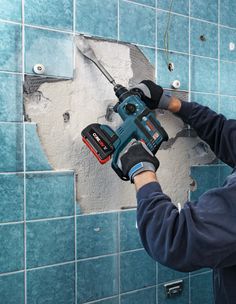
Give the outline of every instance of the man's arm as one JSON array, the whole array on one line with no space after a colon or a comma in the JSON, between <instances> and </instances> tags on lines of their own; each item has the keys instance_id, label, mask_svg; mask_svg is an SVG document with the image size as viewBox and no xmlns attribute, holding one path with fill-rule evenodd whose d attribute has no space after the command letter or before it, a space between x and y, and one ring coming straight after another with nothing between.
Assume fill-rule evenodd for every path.
<instances>
[{"instance_id":1,"label":"man's arm","mask_svg":"<svg viewBox=\"0 0 236 304\"><path fill-rule=\"evenodd\" d=\"M168 110L176 114L183 119L183 121L189 124L197 133L200 138L209 144L209 145L218 158L224 162L232 167L236 167L236 120L228 120L222 115L216 113L208 108L196 103L192 102L190 103L186 102L182 102L176 98L172 97L169 104Z\"/></svg>"},{"instance_id":2,"label":"man's arm","mask_svg":"<svg viewBox=\"0 0 236 304\"><path fill-rule=\"evenodd\" d=\"M137 212L137 220L140 236L144 247L150 256L162 264L180 271L191 271L206 267L216 268L229 266L235 264L235 260L226 260L229 256L236 252L235 233L235 209L234 205L235 187L235 183L230 182L228 186L211 190L202 195L197 202L187 202L180 212L171 201L169 197L163 193L160 186L152 172L144 172L134 177L135 184L138 191L137 194L138 205ZM146 178L148 183L144 184Z\"/></svg>"}]
</instances>

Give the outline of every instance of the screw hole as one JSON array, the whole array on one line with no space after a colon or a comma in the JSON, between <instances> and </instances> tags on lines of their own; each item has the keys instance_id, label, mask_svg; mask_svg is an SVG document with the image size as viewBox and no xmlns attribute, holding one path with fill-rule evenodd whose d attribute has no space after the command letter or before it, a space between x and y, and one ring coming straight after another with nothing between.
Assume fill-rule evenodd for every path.
<instances>
[{"instance_id":1,"label":"screw hole","mask_svg":"<svg viewBox=\"0 0 236 304\"><path fill-rule=\"evenodd\" d=\"M174 63L170 62L169 64L168 62L168 69L171 73L174 69Z\"/></svg>"},{"instance_id":2,"label":"screw hole","mask_svg":"<svg viewBox=\"0 0 236 304\"><path fill-rule=\"evenodd\" d=\"M205 36L206 35L202 35L199 37L201 41L205 42L207 40Z\"/></svg>"},{"instance_id":3,"label":"screw hole","mask_svg":"<svg viewBox=\"0 0 236 304\"><path fill-rule=\"evenodd\" d=\"M63 115L64 122L67 123L68 123L70 119L70 115L69 112L65 112Z\"/></svg>"}]
</instances>

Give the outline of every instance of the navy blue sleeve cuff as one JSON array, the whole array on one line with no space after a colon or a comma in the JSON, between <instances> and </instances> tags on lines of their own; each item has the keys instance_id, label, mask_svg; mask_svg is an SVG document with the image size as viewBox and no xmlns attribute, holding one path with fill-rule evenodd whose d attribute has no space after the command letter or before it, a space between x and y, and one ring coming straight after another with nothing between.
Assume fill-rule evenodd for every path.
<instances>
[{"instance_id":1,"label":"navy blue sleeve cuff","mask_svg":"<svg viewBox=\"0 0 236 304\"><path fill-rule=\"evenodd\" d=\"M139 202L140 200L149 198L150 195L156 192L162 192L162 190L160 184L156 182L153 182L149 183L140 188L137 193L137 201Z\"/></svg>"},{"instance_id":2,"label":"navy blue sleeve cuff","mask_svg":"<svg viewBox=\"0 0 236 304\"><path fill-rule=\"evenodd\" d=\"M193 112L193 108L195 107L195 103L193 102L189 102L181 101L181 107L179 112L177 113L176 114L186 122L188 123L189 119Z\"/></svg>"}]
</instances>

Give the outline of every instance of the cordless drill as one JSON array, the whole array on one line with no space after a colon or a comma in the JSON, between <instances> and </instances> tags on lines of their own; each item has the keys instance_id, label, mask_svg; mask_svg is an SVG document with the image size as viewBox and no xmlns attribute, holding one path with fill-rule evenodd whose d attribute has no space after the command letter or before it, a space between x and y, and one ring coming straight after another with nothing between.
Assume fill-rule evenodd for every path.
<instances>
[{"instance_id":1,"label":"cordless drill","mask_svg":"<svg viewBox=\"0 0 236 304\"><path fill-rule=\"evenodd\" d=\"M81 38L77 43L77 47L84 56L95 63L95 64L114 87L115 94L118 98L118 102L113 109L122 118L123 122L115 131L107 125L102 125L97 123L91 124L81 132L83 141L90 149L101 164L104 164L112 158L112 167L114 170L122 180L128 180L128 177L124 175L118 164L120 154L133 139L143 141L151 152L155 154L159 148L162 142L168 140L168 136L153 112L143 102L139 93L134 91L130 91L121 85L115 83L115 81L97 59L93 51L90 47L85 38Z\"/></svg>"}]
</instances>

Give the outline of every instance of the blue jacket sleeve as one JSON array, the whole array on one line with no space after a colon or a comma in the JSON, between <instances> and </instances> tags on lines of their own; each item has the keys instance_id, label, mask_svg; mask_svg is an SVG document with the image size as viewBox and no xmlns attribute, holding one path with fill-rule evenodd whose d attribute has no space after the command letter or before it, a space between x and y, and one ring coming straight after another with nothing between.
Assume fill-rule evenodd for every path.
<instances>
[{"instance_id":1,"label":"blue jacket sleeve","mask_svg":"<svg viewBox=\"0 0 236 304\"><path fill-rule=\"evenodd\" d=\"M236 120L228 120L222 115L216 113L208 108L198 104L194 102L182 102L181 109L177 115L183 119L187 123L195 130L200 138L207 142L217 157L227 164L232 167L236 167Z\"/></svg>"},{"instance_id":2,"label":"blue jacket sleeve","mask_svg":"<svg viewBox=\"0 0 236 304\"><path fill-rule=\"evenodd\" d=\"M236 231L235 222L236 218L235 213L235 203L236 177L234 182L221 188L213 189L202 195L199 200L192 203L186 202L180 212L171 201L169 197L163 193L159 184L155 182L147 184L140 189L137 194L138 205L137 212L137 220L140 236L144 247L151 257L165 266L181 271L191 271L206 267L212 268L229 266L236 264L236 246L235 237Z\"/></svg>"}]
</instances>

